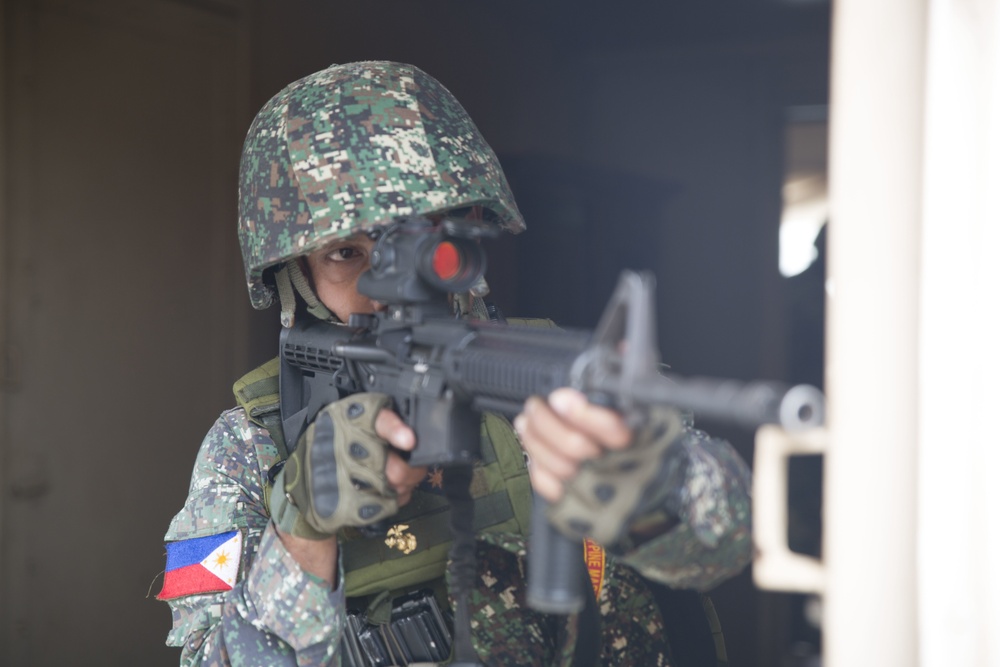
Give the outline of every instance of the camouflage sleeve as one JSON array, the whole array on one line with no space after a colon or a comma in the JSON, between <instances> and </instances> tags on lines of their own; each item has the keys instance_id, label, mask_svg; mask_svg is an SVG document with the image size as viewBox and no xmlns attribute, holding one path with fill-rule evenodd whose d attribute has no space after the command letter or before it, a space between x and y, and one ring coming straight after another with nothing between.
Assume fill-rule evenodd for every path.
<instances>
[{"instance_id":1,"label":"camouflage sleeve","mask_svg":"<svg viewBox=\"0 0 1000 667\"><path fill-rule=\"evenodd\" d=\"M173 614L173 627L166 644L182 647L181 666L299 665L337 665L345 602L342 589L332 591L302 570L281 543L266 511L262 485L268 469L277 461L277 451L265 430L249 423L241 408L224 413L206 437L198 454L187 501L172 522L165 538L169 542L219 534L238 529L243 533L243 553L236 585L230 591L182 596L168 600Z\"/></svg>"},{"instance_id":2,"label":"camouflage sleeve","mask_svg":"<svg viewBox=\"0 0 1000 667\"><path fill-rule=\"evenodd\" d=\"M741 571L751 561L752 549L750 529L750 474L747 465L728 442L710 436L688 424L679 440L672 445L685 448L688 458L687 472L680 493L680 519L671 529L645 540L638 540L619 557L620 561L636 569L647 578L678 588L687 588L705 591Z\"/></svg>"}]
</instances>

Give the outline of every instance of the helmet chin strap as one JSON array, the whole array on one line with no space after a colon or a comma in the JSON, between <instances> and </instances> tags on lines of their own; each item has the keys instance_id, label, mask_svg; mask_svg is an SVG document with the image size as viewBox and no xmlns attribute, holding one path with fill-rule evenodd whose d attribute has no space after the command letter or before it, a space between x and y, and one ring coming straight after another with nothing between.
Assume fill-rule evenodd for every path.
<instances>
[{"instance_id":1,"label":"helmet chin strap","mask_svg":"<svg viewBox=\"0 0 1000 667\"><path fill-rule=\"evenodd\" d=\"M307 310L310 314L320 320L339 324L339 320L317 297L297 260L291 260L273 273L281 307L280 321L283 327L288 328L294 326L297 303L295 295L296 291L304 302Z\"/></svg>"}]
</instances>

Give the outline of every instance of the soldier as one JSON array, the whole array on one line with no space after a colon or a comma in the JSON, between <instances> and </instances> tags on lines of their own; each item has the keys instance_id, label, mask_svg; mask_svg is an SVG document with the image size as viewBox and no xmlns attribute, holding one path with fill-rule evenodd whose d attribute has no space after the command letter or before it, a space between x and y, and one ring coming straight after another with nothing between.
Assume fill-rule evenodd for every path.
<instances>
[{"instance_id":1,"label":"soldier","mask_svg":"<svg viewBox=\"0 0 1000 667\"><path fill-rule=\"evenodd\" d=\"M159 598L170 602L174 624L166 643L180 647L183 665L285 665L365 664L361 652L387 650L386 664L405 664L405 660L444 660L448 654L426 656L388 628L401 609L418 609L447 640L451 602L443 581L448 538L441 529L440 470L410 467L403 453L415 448L415 436L381 394L352 395L323 409L298 443L284 443L277 420L277 362L272 361L242 378L234 387L239 406L223 413L207 435L197 457L188 498L167 531L167 572ZM664 418L676 427L633 434L618 414L590 404L578 392L562 388L546 398L530 398L512 426L497 415L487 415L482 424L484 460L473 475L473 494L487 524L476 537L477 577L471 600L473 645L484 664L523 665L594 664L670 665L669 629L654 601L654 583L704 590L741 570L750 559L748 471L729 444L708 437L671 412ZM402 215L468 217L517 233L525 226L495 155L458 102L441 84L414 66L385 62L364 62L331 67L290 84L263 107L248 132L241 163L239 233L252 305L259 310L279 301L283 326L302 316L343 323L351 313L372 313L384 307L356 291L357 278L366 269L379 229ZM593 585L598 632L582 632L584 620L538 613L525 605L524 568L530 488L559 507L586 501L586 492L573 488L580 470L641 441L654 453L649 465L665 467L670 484L650 485L629 505L600 518L619 536L613 543L586 542L587 563ZM453 294L455 309L466 317L485 317L479 295ZM387 517L396 522L388 534L372 541L356 528ZM331 490L322 478L352 465L354 484ZM348 449L363 446L365 463L358 468ZM505 510L486 510L488 499L500 495ZM316 451L332 444L332 460L317 458Z\"/></svg>"}]
</instances>

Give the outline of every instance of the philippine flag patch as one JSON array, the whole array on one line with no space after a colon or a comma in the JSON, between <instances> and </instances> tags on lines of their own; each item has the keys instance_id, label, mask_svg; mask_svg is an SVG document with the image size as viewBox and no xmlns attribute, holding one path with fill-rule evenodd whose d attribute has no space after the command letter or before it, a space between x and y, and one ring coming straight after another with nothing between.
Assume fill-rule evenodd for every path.
<instances>
[{"instance_id":1,"label":"philippine flag patch","mask_svg":"<svg viewBox=\"0 0 1000 667\"><path fill-rule=\"evenodd\" d=\"M167 561L162 590L156 597L161 600L168 600L187 595L226 591L232 589L237 576L242 553L242 533L237 530L222 534L179 541L166 544Z\"/></svg>"}]
</instances>

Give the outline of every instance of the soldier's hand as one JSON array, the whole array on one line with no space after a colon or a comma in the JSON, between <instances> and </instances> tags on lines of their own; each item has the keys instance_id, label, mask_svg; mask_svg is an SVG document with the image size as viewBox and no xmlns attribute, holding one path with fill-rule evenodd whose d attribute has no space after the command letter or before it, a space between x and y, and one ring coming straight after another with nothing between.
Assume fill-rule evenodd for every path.
<instances>
[{"instance_id":1,"label":"soldier's hand","mask_svg":"<svg viewBox=\"0 0 1000 667\"><path fill-rule=\"evenodd\" d=\"M530 398L525 404L524 410L513 422L530 461L531 482L536 492L551 502L556 502L563 496L565 483L574 478L585 461L598 458L608 451L625 449L632 440L633 435L620 415L609 409L591 404L582 393L564 387L551 393L547 401L537 397Z\"/></svg>"},{"instance_id":2,"label":"soldier's hand","mask_svg":"<svg viewBox=\"0 0 1000 667\"><path fill-rule=\"evenodd\" d=\"M426 472L409 467L393 447L404 451L414 447L414 435L389 408L390 398L381 394L363 393L351 396L329 405L320 411L305 432L277 478L272 504L272 515L282 530L295 536L311 539L323 539L335 534L344 526L359 526L374 523L395 514L401 501L408 501L413 488Z\"/></svg>"},{"instance_id":3,"label":"soldier's hand","mask_svg":"<svg viewBox=\"0 0 1000 667\"><path fill-rule=\"evenodd\" d=\"M399 507L407 505L417 485L427 476L427 466L411 467L399 452L408 452L414 449L416 440L413 432L392 409L384 408L379 413L375 422L375 433L391 445L386 462L385 473L390 486L396 493Z\"/></svg>"},{"instance_id":4,"label":"soldier's hand","mask_svg":"<svg viewBox=\"0 0 1000 667\"><path fill-rule=\"evenodd\" d=\"M638 518L642 520L660 510L665 515L656 529L674 524L680 507L675 491L680 492L687 472L687 457L685 449L672 447L683 431L683 422L678 411L666 408L652 410L641 428L633 433L617 413L588 403L582 393L560 388L546 402L533 398L514 422L531 462L531 479L536 492L549 501L548 518L562 533L578 538L589 537L606 546L618 544Z\"/></svg>"}]
</instances>

